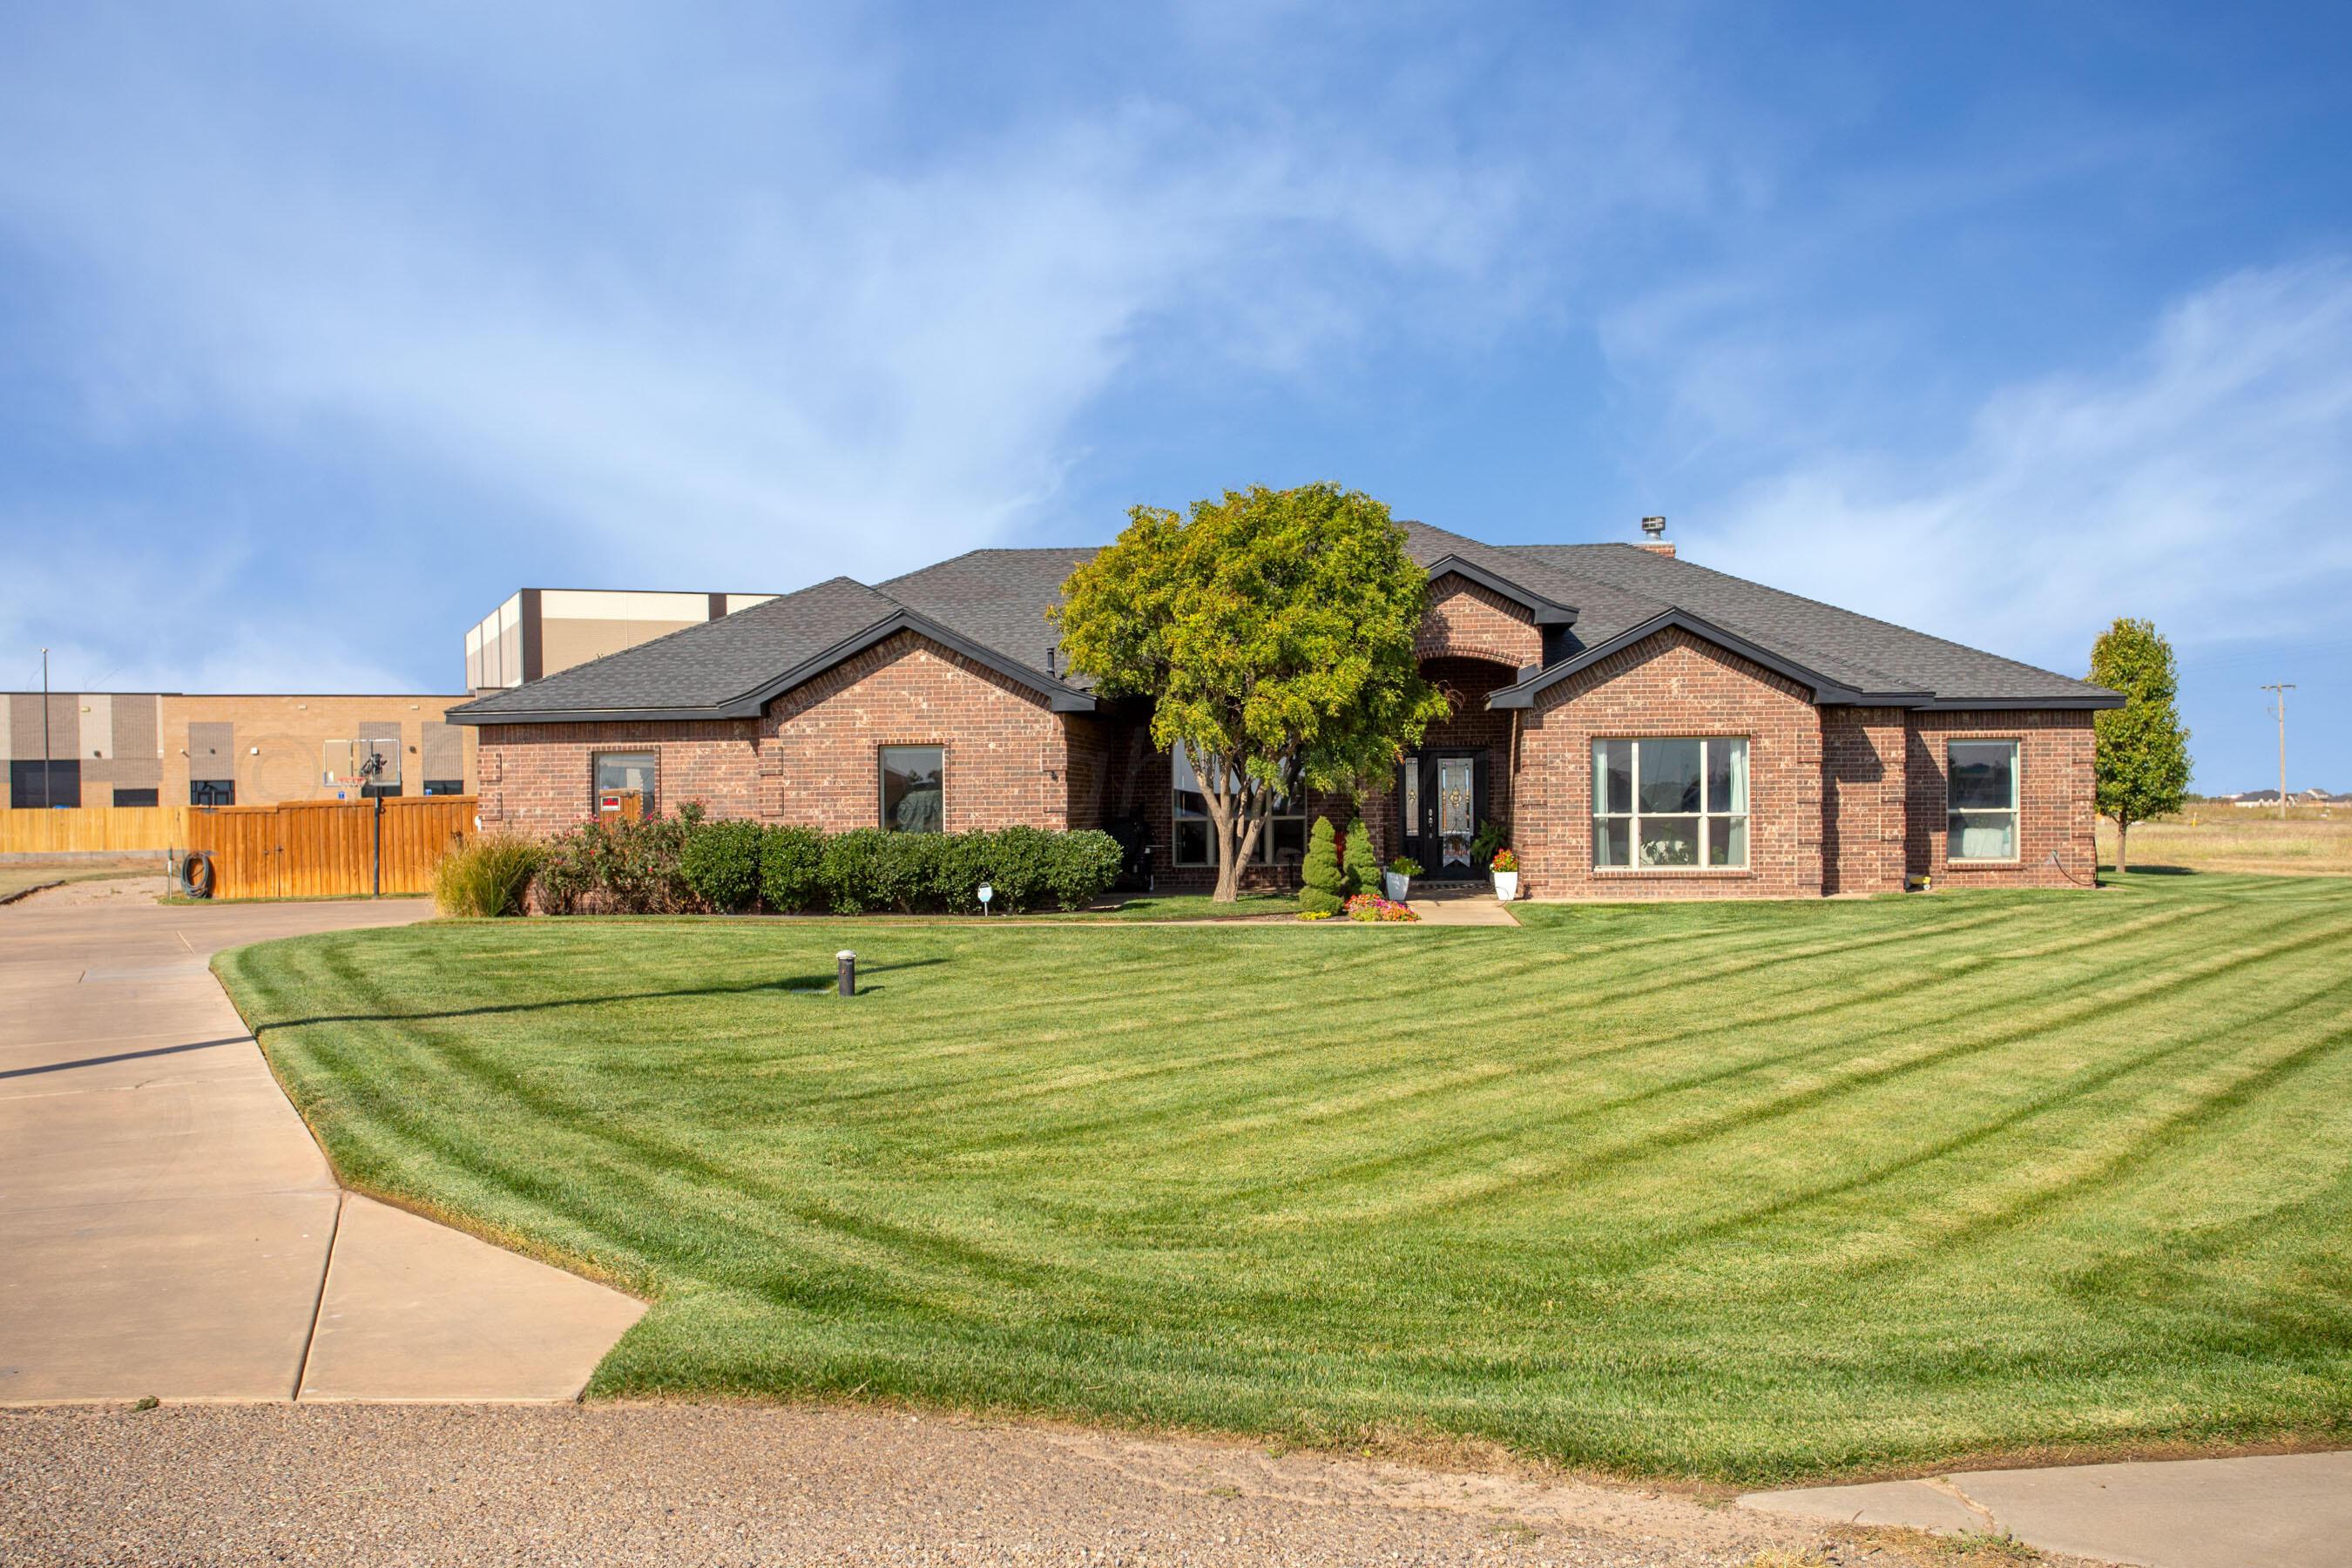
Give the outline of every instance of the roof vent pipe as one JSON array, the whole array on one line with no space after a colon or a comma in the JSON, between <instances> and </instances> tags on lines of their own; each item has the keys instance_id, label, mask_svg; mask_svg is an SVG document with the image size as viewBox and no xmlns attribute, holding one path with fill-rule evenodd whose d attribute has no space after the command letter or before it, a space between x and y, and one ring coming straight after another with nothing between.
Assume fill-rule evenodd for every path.
<instances>
[{"instance_id":1,"label":"roof vent pipe","mask_svg":"<svg viewBox=\"0 0 2352 1568\"><path fill-rule=\"evenodd\" d=\"M1675 546L1664 539L1667 520L1663 516L1650 516L1642 518L1640 525L1646 540L1639 548L1671 558L1675 555Z\"/></svg>"},{"instance_id":2,"label":"roof vent pipe","mask_svg":"<svg viewBox=\"0 0 2352 1568\"><path fill-rule=\"evenodd\" d=\"M1049 676L1057 676L1056 664L1057 650L1054 645L1049 645L1045 653L1045 668Z\"/></svg>"}]
</instances>

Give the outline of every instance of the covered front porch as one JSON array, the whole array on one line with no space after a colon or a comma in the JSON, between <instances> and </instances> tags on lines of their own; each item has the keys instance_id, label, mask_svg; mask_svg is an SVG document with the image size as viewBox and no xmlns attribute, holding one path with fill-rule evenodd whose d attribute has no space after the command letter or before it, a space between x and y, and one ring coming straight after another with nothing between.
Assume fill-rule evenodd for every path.
<instances>
[{"instance_id":1,"label":"covered front porch","mask_svg":"<svg viewBox=\"0 0 2352 1568\"><path fill-rule=\"evenodd\" d=\"M1450 717L1430 726L1420 746L1399 760L1388 790L1367 802L1367 818L1385 858L1402 855L1419 862L1424 883L1485 882L1488 870L1472 850L1482 826L1512 821L1514 714L1486 706L1489 693L1517 679L1517 669L1498 661L1449 655L1423 659L1423 675L1449 697Z\"/></svg>"}]
</instances>

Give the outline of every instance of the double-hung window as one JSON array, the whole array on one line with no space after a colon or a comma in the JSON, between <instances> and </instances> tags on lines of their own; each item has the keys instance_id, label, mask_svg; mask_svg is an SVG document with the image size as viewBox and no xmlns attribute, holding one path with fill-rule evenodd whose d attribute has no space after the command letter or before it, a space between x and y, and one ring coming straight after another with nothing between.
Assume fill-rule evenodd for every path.
<instances>
[{"instance_id":1,"label":"double-hung window","mask_svg":"<svg viewBox=\"0 0 2352 1568\"><path fill-rule=\"evenodd\" d=\"M1206 799L1186 747L1179 745L1171 752L1172 807L1175 864L1187 867L1208 866L1215 864L1217 847ZM1302 863L1307 837L1302 791L1276 796L1252 860L1256 865L1294 865Z\"/></svg>"},{"instance_id":2,"label":"double-hung window","mask_svg":"<svg viewBox=\"0 0 2352 1568\"><path fill-rule=\"evenodd\" d=\"M1593 748L1593 863L1598 868L1743 869L1748 866L1748 742L1732 738L1597 739Z\"/></svg>"},{"instance_id":3,"label":"double-hung window","mask_svg":"<svg viewBox=\"0 0 2352 1568\"><path fill-rule=\"evenodd\" d=\"M1948 858L1958 861L2014 861L2018 857L2019 752L2017 741L1954 741L1948 746Z\"/></svg>"}]
</instances>

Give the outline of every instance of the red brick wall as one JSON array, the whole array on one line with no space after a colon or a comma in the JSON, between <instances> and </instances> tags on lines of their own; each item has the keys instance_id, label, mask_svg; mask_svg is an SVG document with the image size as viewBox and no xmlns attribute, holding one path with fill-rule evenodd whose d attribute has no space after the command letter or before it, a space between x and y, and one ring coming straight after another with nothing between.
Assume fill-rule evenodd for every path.
<instances>
[{"instance_id":1,"label":"red brick wall","mask_svg":"<svg viewBox=\"0 0 2352 1568\"><path fill-rule=\"evenodd\" d=\"M483 726L478 747L478 809L484 829L543 837L593 816L593 756L600 752L651 750L657 757L654 797L647 808L668 815L688 800L700 801L713 816L752 816L758 798L757 726L751 721L508 725Z\"/></svg>"},{"instance_id":2,"label":"red brick wall","mask_svg":"<svg viewBox=\"0 0 2352 1568\"><path fill-rule=\"evenodd\" d=\"M1068 825L1073 726L1090 721L1049 711L1044 700L995 672L915 635L902 633L777 699L760 721L484 726L481 738L479 797L484 827L544 837L593 816L593 754L601 751L651 750L657 754L654 809L668 815L688 801L699 801L712 816L800 823L837 830L878 825L878 747L887 744L940 744L945 748L945 824L951 832L1023 823L1055 829ZM1082 759L1077 772L1084 783L1096 764ZM1101 747L1082 742L1080 752L1097 757Z\"/></svg>"},{"instance_id":3,"label":"red brick wall","mask_svg":"<svg viewBox=\"0 0 2352 1568\"><path fill-rule=\"evenodd\" d=\"M1944 888L2088 886L2096 872L2093 713L2080 710L1913 712L1908 717L1907 770L1909 799L1908 871L1931 877ZM1954 739L2016 740L2020 744L2018 860L2009 864L1956 863L1948 860L1947 746ZM2060 866L2048 863L2055 852Z\"/></svg>"},{"instance_id":4,"label":"red brick wall","mask_svg":"<svg viewBox=\"0 0 2352 1568\"><path fill-rule=\"evenodd\" d=\"M1822 728L1807 689L1677 628L1669 627L1553 686L1523 718L1514 840L1522 866L1522 892L1530 897L1675 898L1818 895L1822 889ZM1743 737L1749 742L1749 865L1746 870L1595 870L1591 852L1592 742L1598 737Z\"/></svg>"},{"instance_id":5,"label":"red brick wall","mask_svg":"<svg viewBox=\"0 0 2352 1568\"><path fill-rule=\"evenodd\" d=\"M773 700L760 723L762 766L759 816L836 831L879 825L877 747L897 744L936 744L944 747L944 826L950 833L1024 824L1048 828L1065 827L1068 818L1068 737L1061 716L1051 711L1043 698L991 669L912 633L899 633Z\"/></svg>"},{"instance_id":6,"label":"red brick wall","mask_svg":"<svg viewBox=\"0 0 2352 1568\"><path fill-rule=\"evenodd\" d=\"M1901 709L1822 708L1824 816L1822 850L1825 892L1854 894L1901 891L1906 882L1908 818L1906 715Z\"/></svg>"},{"instance_id":7,"label":"red brick wall","mask_svg":"<svg viewBox=\"0 0 2352 1568\"><path fill-rule=\"evenodd\" d=\"M1515 670L1541 662L1541 636L1528 610L1450 571L1430 584L1429 605L1416 637L1416 655L1422 658L1465 658L1492 660Z\"/></svg>"}]
</instances>

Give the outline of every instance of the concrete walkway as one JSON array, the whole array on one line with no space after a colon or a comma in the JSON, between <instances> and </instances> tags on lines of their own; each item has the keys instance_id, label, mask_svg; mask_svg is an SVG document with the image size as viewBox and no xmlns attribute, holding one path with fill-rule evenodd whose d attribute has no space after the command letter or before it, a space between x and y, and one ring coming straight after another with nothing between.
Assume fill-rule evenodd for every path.
<instances>
[{"instance_id":1,"label":"concrete walkway","mask_svg":"<svg viewBox=\"0 0 2352 1568\"><path fill-rule=\"evenodd\" d=\"M0 1405L122 1400L452 1399L537 1400L572 1398L607 1348L644 1310L635 1300L342 1191L207 967L215 951L271 937L413 921L431 912L422 900L171 908L111 884L101 893L68 886L0 910Z\"/></svg>"},{"instance_id":2,"label":"concrete walkway","mask_svg":"<svg viewBox=\"0 0 2352 1568\"><path fill-rule=\"evenodd\" d=\"M1518 924L1507 907L1496 899L1489 884L1415 884L1406 904L1425 924L1515 927Z\"/></svg>"},{"instance_id":3,"label":"concrete walkway","mask_svg":"<svg viewBox=\"0 0 2352 1568\"><path fill-rule=\"evenodd\" d=\"M1752 1493L1738 1500L1743 1508L1810 1520L2010 1535L2034 1548L2157 1568L2339 1568L2352 1562L2352 1452L1961 1472L1932 1479Z\"/></svg>"}]
</instances>

